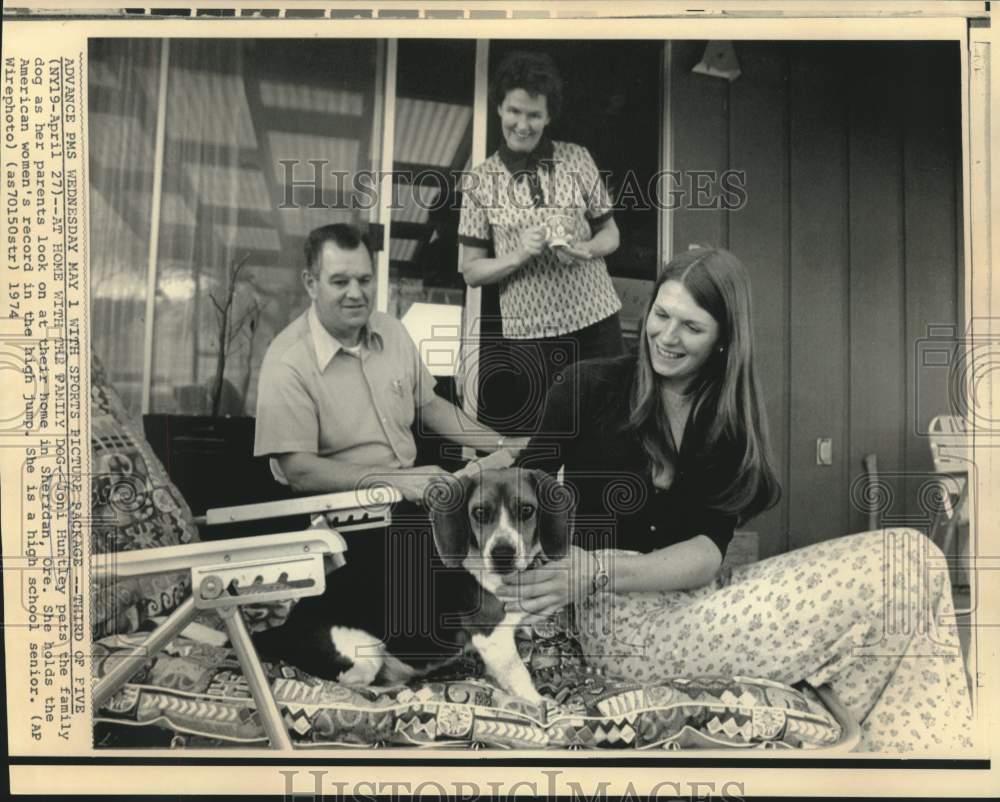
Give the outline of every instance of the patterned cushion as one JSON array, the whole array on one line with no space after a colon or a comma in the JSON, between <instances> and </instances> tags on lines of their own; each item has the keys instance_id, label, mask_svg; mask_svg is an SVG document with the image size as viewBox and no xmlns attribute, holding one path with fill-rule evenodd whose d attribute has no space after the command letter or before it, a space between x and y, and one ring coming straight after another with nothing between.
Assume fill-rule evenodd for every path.
<instances>
[{"instance_id":1,"label":"patterned cushion","mask_svg":"<svg viewBox=\"0 0 1000 802\"><path fill-rule=\"evenodd\" d=\"M117 392L110 383L100 359L92 351L91 382L92 510L92 554L104 554L196 542L199 537L190 509L136 425L129 416ZM103 582L94 581L92 587L92 635L95 640L108 635L133 633L149 619L170 614L190 593L190 575L185 571ZM284 623L295 602L280 601L242 607L244 618L252 632ZM217 629L224 629L216 613L204 612L197 617L199 622ZM107 566L111 561L104 558L97 562Z\"/></svg>"},{"instance_id":2,"label":"patterned cushion","mask_svg":"<svg viewBox=\"0 0 1000 802\"><path fill-rule=\"evenodd\" d=\"M102 554L180 544L199 540L188 506L168 477L165 470L126 411L120 398L109 382L101 361L92 353L91 383L92 511L92 553ZM190 592L189 575L185 572L154 575L93 586L93 632L95 639L108 634L133 632L145 618L167 614L179 605Z\"/></svg>"},{"instance_id":3,"label":"patterned cushion","mask_svg":"<svg viewBox=\"0 0 1000 802\"><path fill-rule=\"evenodd\" d=\"M278 704L294 742L312 745L365 747L400 746L530 749L679 749L683 748L810 749L836 745L842 729L824 708L797 690L773 681L732 677L683 677L650 687L605 678L586 665L578 646L564 631L536 629L532 636L519 636L519 648L538 689L549 700L542 709L505 693L486 681L479 657L468 656L434 675L404 686L351 688L310 677L287 665L266 666ZM94 718L103 734L97 745L127 747L140 741L138 728L163 727L175 746L184 741L202 746L262 744L266 739L248 687L232 650L177 639L116 695ZM135 644L131 638L117 638L96 645L94 667L97 677L106 673L117 651Z\"/></svg>"}]
</instances>

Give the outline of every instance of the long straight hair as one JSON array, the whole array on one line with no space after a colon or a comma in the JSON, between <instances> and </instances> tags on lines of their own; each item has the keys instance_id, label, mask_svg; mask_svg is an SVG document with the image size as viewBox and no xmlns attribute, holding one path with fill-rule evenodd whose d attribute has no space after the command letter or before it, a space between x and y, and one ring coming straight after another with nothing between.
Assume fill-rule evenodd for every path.
<instances>
[{"instance_id":1,"label":"long straight hair","mask_svg":"<svg viewBox=\"0 0 1000 802\"><path fill-rule=\"evenodd\" d=\"M667 280L681 283L697 304L712 316L719 326L719 339L705 364L686 390L692 401L690 416L698 431L706 431L705 453L711 454L716 445L724 442L741 451L738 468L730 483L709 500L714 509L736 516L741 523L777 503L781 493L771 455L767 423L753 361L752 309L748 274L742 263L732 254L723 249L693 249L674 257L658 276L645 311L639 339L639 354L631 392L629 427L636 432L653 466L676 465L677 456L661 394L661 378L653 371L645 329L659 290Z\"/></svg>"}]
</instances>

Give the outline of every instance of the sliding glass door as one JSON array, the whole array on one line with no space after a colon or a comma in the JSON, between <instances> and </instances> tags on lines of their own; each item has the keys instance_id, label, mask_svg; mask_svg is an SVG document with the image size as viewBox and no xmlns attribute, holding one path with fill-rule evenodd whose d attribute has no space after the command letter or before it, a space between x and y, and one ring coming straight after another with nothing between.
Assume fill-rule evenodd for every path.
<instances>
[{"instance_id":1,"label":"sliding glass door","mask_svg":"<svg viewBox=\"0 0 1000 802\"><path fill-rule=\"evenodd\" d=\"M460 275L457 232L461 200L459 175L498 147L497 113L485 98L489 67L513 47L543 49L554 57L568 82L563 116L551 125L551 136L586 145L608 177L623 245L607 263L626 306L625 329L635 329L634 284L654 277L658 258L658 212L633 197L635 184L646 185L660 158L661 43L609 41L534 42L406 39L245 40L229 39L107 40L91 40L91 195L94 344L134 412L253 415L259 364L271 340L307 303L301 280L303 240L313 227L339 221L377 225L378 307L403 320L417 340L448 339L449 346L426 349L425 357L436 376L452 376L459 365L456 344L463 336L471 349L498 332L496 290L469 291ZM226 357L219 383L220 352Z\"/></svg>"}]
</instances>

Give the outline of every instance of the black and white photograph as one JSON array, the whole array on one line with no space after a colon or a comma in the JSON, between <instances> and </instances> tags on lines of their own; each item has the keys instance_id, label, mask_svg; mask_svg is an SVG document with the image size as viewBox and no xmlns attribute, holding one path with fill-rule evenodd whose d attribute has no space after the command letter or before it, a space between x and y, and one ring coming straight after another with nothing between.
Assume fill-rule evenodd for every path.
<instances>
[{"instance_id":1,"label":"black and white photograph","mask_svg":"<svg viewBox=\"0 0 1000 802\"><path fill-rule=\"evenodd\" d=\"M348 795L338 773L295 772L296 757L402 760L441 793L465 793L432 768L517 759L558 770L534 791L555 796L577 769L706 757L712 765L857 765L989 768L990 584L988 449L994 445L995 299L979 299L988 250L989 71L968 32L991 20L951 17L939 28L829 19L794 31L763 19L636 22L602 9L560 26L554 5L539 11L394 10L397 28L376 27L388 10L328 9L315 19L208 20L103 30L82 40L88 310L82 320L89 368L87 565L91 755L236 760L255 754L284 767L284 794ZM743 775L735 769L707 791L713 797L744 798ZM665 773L655 794L703 795ZM622 773L617 790L649 794L649 778ZM608 787L569 784L571 792L599 797Z\"/></svg>"},{"instance_id":2,"label":"black and white photograph","mask_svg":"<svg viewBox=\"0 0 1000 802\"><path fill-rule=\"evenodd\" d=\"M95 709L95 746L251 745L513 749L705 749L946 754L974 748L968 643L969 575L943 558L969 553L967 497L961 455L949 450L965 422L944 366L921 356L955 352L963 331L960 55L956 42L96 39L89 50L92 335L95 465L118 520L95 535L94 549L131 552L154 571L158 546L192 561L108 594L98 641L107 671L152 621L190 605L190 622ZM275 533L311 527L344 564L322 577ZM207 526L207 511L232 507L233 523ZM130 510L121 493L138 479L143 503Z\"/></svg>"}]
</instances>

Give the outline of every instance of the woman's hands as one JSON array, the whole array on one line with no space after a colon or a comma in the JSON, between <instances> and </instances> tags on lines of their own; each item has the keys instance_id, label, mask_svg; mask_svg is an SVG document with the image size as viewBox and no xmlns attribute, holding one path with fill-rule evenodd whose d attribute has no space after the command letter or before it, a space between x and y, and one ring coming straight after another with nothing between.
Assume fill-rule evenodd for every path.
<instances>
[{"instance_id":1,"label":"woman's hands","mask_svg":"<svg viewBox=\"0 0 1000 802\"><path fill-rule=\"evenodd\" d=\"M520 246L519 255L523 263L534 257L541 255L546 248L550 248L563 263L571 263L578 260L585 261L593 258L593 254L589 246L589 242L548 244L547 239L547 232L545 226L535 226L524 229L520 235Z\"/></svg>"},{"instance_id":2,"label":"woman's hands","mask_svg":"<svg viewBox=\"0 0 1000 802\"><path fill-rule=\"evenodd\" d=\"M539 256L543 251L546 246L546 229L542 226L533 226L522 230L520 234L520 249L519 253L522 264L531 258Z\"/></svg>"},{"instance_id":3,"label":"woman's hands","mask_svg":"<svg viewBox=\"0 0 1000 802\"><path fill-rule=\"evenodd\" d=\"M525 263L529 259L539 255L548 247L563 264L570 264L577 261L586 261L592 259L594 255L589 242L559 242L549 245L545 226L535 226L522 231L520 239L520 253Z\"/></svg>"},{"instance_id":4,"label":"woman's hands","mask_svg":"<svg viewBox=\"0 0 1000 802\"><path fill-rule=\"evenodd\" d=\"M465 245L461 271L468 287L476 287L499 283L523 268L534 258L539 256L549 247L562 263L571 264L608 255L618 248L618 229L610 218L590 240L567 244L558 243L552 247L548 244L546 227L541 225L524 228L518 235L518 247L497 257L489 257L487 249L473 245Z\"/></svg>"},{"instance_id":5,"label":"woman's hands","mask_svg":"<svg viewBox=\"0 0 1000 802\"><path fill-rule=\"evenodd\" d=\"M553 245L552 249L556 254L560 261L567 264L577 261L587 261L593 258L593 253L590 249L587 243L571 243L567 244Z\"/></svg>"},{"instance_id":6,"label":"woman's hands","mask_svg":"<svg viewBox=\"0 0 1000 802\"><path fill-rule=\"evenodd\" d=\"M612 218L608 218L596 231L590 239L556 245L552 248L563 263L571 263L577 261L585 261L606 256L615 252L619 246L620 236L617 226Z\"/></svg>"},{"instance_id":7,"label":"woman's hands","mask_svg":"<svg viewBox=\"0 0 1000 802\"><path fill-rule=\"evenodd\" d=\"M568 548L566 556L525 572L506 575L496 593L508 612L527 612L531 620L539 620L549 616L571 603L580 602L590 594L594 575L598 566L594 554L572 545Z\"/></svg>"}]
</instances>

